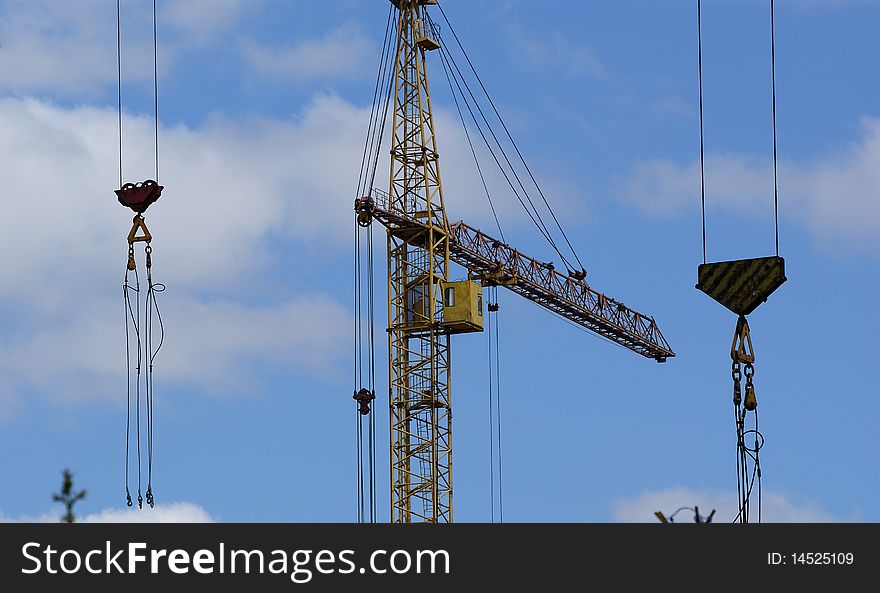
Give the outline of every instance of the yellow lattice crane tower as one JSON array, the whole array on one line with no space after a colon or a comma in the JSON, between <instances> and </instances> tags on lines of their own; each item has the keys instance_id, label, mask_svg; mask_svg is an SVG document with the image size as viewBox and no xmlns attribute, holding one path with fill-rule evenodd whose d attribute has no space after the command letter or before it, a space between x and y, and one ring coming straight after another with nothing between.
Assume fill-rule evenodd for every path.
<instances>
[{"instance_id":1,"label":"yellow lattice crane tower","mask_svg":"<svg viewBox=\"0 0 880 593\"><path fill-rule=\"evenodd\" d=\"M426 54L442 48L429 25L427 6L437 4L437 0L391 0L396 24L395 47L390 48L394 68L388 96L392 107L390 184L388 193L370 187L354 202L359 225L366 227L375 219L387 229L389 388L391 435L391 522L452 522L452 401L450 389L450 336L483 330L483 286L503 286L571 321L644 356L662 362L675 355L653 320L590 288L582 272L563 273L462 222L449 224L444 204L438 148L426 67ZM468 280L453 282L449 276L451 261L468 270ZM367 403L374 394L363 390ZM366 415L370 406L360 408Z\"/></svg>"}]
</instances>

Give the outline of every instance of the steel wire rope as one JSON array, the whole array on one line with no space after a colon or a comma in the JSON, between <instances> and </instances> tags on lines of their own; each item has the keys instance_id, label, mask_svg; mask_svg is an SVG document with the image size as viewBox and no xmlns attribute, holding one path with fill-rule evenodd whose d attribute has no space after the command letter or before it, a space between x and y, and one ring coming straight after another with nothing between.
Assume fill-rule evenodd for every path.
<instances>
[{"instance_id":1,"label":"steel wire rope","mask_svg":"<svg viewBox=\"0 0 880 593\"><path fill-rule=\"evenodd\" d=\"M775 28L775 5L774 0L770 0L771 24L771 69L772 91L772 117L773 139L773 161L774 183L774 216L775 238L776 256L779 257L779 231L778 208L778 165L777 114L776 71Z\"/></svg>"},{"instance_id":2,"label":"steel wire rope","mask_svg":"<svg viewBox=\"0 0 880 593\"><path fill-rule=\"evenodd\" d=\"M449 85L450 91L463 129L476 167L490 208L501 238L502 242L506 243L502 227L489 191L487 183L474 146L456 94L449 73L445 59L442 59L441 53L441 61L446 79Z\"/></svg>"},{"instance_id":3,"label":"steel wire rope","mask_svg":"<svg viewBox=\"0 0 880 593\"><path fill-rule=\"evenodd\" d=\"M494 416L493 377L493 364L492 315L487 306L486 322L487 326L488 362L488 379L489 395L488 399L489 415L488 419L489 429L490 473L489 471L490 483L490 519L493 524L495 520L495 469L494 446L494 426L493 422ZM491 300L491 286L487 295Z\"/></svg>"},{"instance_id":4,"label":"steel wire rope","mask_svg":"<svg viewBox=\"0 0 880 593\"><path fill-rule=\"evenodd\" d=\"M778 145L777 104L776 76L775 7L775 0L770 0L771 70L772 145L773 159L774 207L774 223L775 255L779 256L779 221ZM701 207L703 263L707 263L707 258L705 183L704 119L703 90L702 45L702 25L701 8L702 0L697 0L698 66L699 110L700 154Z\"/></svg>"},{"instance_id":5,"label":"steel wire rope","mask_svg":"<svg viewBox=\"0 0 880 593\"><path fill-rule=\"evenodd\" d=\"M156 181L158 184L159 178L159 113L158 90L158 47L157 24L157 1L153 0L153 63L154 69L153 73L154 113L154 126L155 168Z\"/></svg>"},{"instance_id":6,"label":"steel wire rope","mask_svg":"<svg viewBox=\"0 0 880 593\"><path fill-rule=\"evenodd\" d=\"M582 271L585 269L582 263L573 247L540 186L532 173L530 168L527 163L495 104L487 90L462 44L439 1L437 5L457 44L466 60L498 119L504 129L507 136L524 166L531 180L535 186L569 248L580 266Z\"/></svg>"},{"instance_id":7,"label":"steel wire rope","mask_svg":"<svg viewBox=\"0 0 880 593\"><path fill-rule=\"evenodd\" d=\"M355 257L355 352L354 371L357 382L355 394L365 387L371 394L375 394L375 348L372 226L368 226L366 233L366 272L361 250L360 226L356 219L354 227ZM365 140L358 184L358 198L372 193L372 186L378 164L381 141L384 131L384 121L390 101L392 74L394 63L390 49L397 27L392 25L393 7L390 7L373 97L369 124ZM358 490L358 522L365 522L367 514L367 497L369 497L369 508L370 522L376 522L375 484L375 418L372 407L369 412L367 438L366 465L364 461L364 419L359 400L356 404ZM363 312L365 308L365 300L368 328L365 335ZM369 362L365 370L365 355ZM386 80L390 85L385 93ZM366 289L363 276L366 273ZM379 93L383 89L381 102Z\"/></svg>"},{"instance_id":8,"label":"steel wire rope","mask_svg":"<svg viewBox=\"0 0 880 593\"><path fill-rule=\"evenodd\" d=\"M374 138L375 121L379 111L379 94L380 86L384 88L383 82L385 77L386 69L386 53L389 47L391 34L391 25L394 5L389 8L382 50L380 57L380 65L378 69L374 88L367 134L365 138L357 192L357 197L362 197L373 188L364 187L367 175L372 159L368 159L368 154L371 158Z\"/></svg>"},{"instance_id":9,"label":"steel wire rope","mask_svg":"<svg viewBox=\"0 0 880 593\"><path fill-rule=\"evenodd\" d=\"M126 500L127 506L133 506L129 487L130 475L130 442L131 410L131 357L130 353L131 339L129 328L130 322L136 339L137 352L138 372L140 367L140 355L141 349L139 316L132 307L130 293L134 291L136 300L139 304L140 294L140 287L137 269L133 270L136 284L132 287L129 283L129 271L126 267L123 290L125 314L126 360L127 410L126 419L125 478ZM135 382L136 392L139 394L139 372L137 373ZM139 406L139 395L135 404Z\"/></svg>"},{"instance_id":10,"label":"steel wire rope","mask_svg":"<svg viewBox=\"0 0 880 593\"><path fill-rule=\"evenodd\" d=\"M467 83L463 78L459 81L461 74L452 57L441 43L441 60L447 60L455 69L449 68L452 78L479 133L495 162L515 196L541 234L548 242L553 249L567 266L568 262L557 246L527 194L523 186L498 140L475 98L469 89ZM463 83L468 92L474 102L474 106L480 114L489 132L492 136L509 167L513 176L517 181L527 201L532 205L532 210L528 207L516 188L507 171L502 164L485 134L462 88ZM457 71L460 76L455 76Z\"/></svg>"},{"instance_id":11,"label":"steel wire rope","mask_svg":"<svg viewBox=\"0 0 880 593\"><path fill-rule=\"evenodd\" d=\"M698 42L698 75L699 97L699 121L700 143L700 168L701 202L702 241L703 263L707 263L706 232L705 186L705 166L704 143L704 118L703 95L702 59L701 6L701 0L697 0L697 20Z\"/></svg>"},{"instance_id":12,"label":"steel wire rope","mask_svg":"<svg viewBox=\"0 0 880 593\"><path fill-rule=\"evenodd\" d=\"M494 326L495 336L495 367L496 375L495 380L497 428L498 466L499 518L499 522L503 524L503 461L502 430L501 386L500 353L500 319L497 309ZM492 290L496 306L498 308L498 294L496 285Z\"/></svg>"}]
</instances>

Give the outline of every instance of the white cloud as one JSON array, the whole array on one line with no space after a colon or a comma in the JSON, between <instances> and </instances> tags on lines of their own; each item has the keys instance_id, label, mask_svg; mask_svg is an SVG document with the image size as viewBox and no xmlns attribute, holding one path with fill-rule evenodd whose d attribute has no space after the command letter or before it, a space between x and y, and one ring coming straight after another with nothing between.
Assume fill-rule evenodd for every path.
<instances>
[{"instance_id":1,"label":"white cloud","mask_svg":"<svg viewBox=\"0 0 880 593\"><path fill-rule=\"evenodd\" d=\"M737 515L738 504L736 494L732 493L694 489L686 487L677 487L664 490L643 493L636 496L618 499L614 503L614 520L618 522L632 522L643 523L658 522L654 514L658 510L668 517L681 507L698 507L701 516L708 516L714 508L716 512L712 522L723 523L733 522ZM810 501L794 501L789 497L779 492L763 492L762 499L762 521L766 523L787 523L838 522L844 520L835 517ZM694 517L693 511L684 509L675 516L675 522L684 523L693 522ZM750 520L757 521L757 496L752 497Z\"/></svg>"},{"instance_id":2,"label":"white cloud","mask_svg":"<svg viewBox=\"0 0 880 593\"><path fill-rule=\"evenodd\" d=\"M243 55L254 71L259 75L274 78L286 84L309 81L345 78L361 78L379 66L368 61L374 58L374 46L356 25L346 24L320 38L302 41L292 46L278 48L262 45L255 41L244 42L242 46Z\"/></svg>"},{"instance_id":3,"label":"white cloud","mask_svg":"<svg viewBox=\"0 0 880 593\"><path fill-rule=\"evenodd\" d=\"M109 509L83 517L79 522L86 523L211 523L216 521L201 507L193 503L179 502L178 503L158 504L153 508L146 506L141 510L136 507L120 509Z\"/></svg>"},{"instance_id":4,"label":"white cloud","mask_svg":"<svg viewBox=\"0 0 880 593\"><path fill-rule=\"evenodd\" d=\"M779 204L781 218L801 225L820 241L834 241L875 250L880 232L880 118L863 118L863 136L839 153L806 163L781 162L779 174L780 191ZM709 207L751 216L772 215L773 193L772 165L767 159L731 154L709 154L706 161L707 203ZM668 160L657 159L636 163L628 178L618 181L616 192L620 198L639 207L643 211L651 215L672 216L686 209L700 208L699 161L684 165Z\"/></svg>"},{"instance_id":5,"label":"white cloud","mask_svg":"<svg viewBox=\"0 0 880 593\"><path fill-rule=\"evenodd\" d=\"M109 509L81 517L76 520L81 523L209 523L215 520L201 507L192 503L178 502L177 503L157 504L154 509L146 506L142 509L137 508ZM0 514L0 522L33 523L54 523L60 520L61 512L48 511L36 517L22 516L13 518Z\"/></svg>"},{"instance_id":6,"label":"white cloud","mask_svg":"<svg viewBox=\"0 0 880 593\"><path fill-rule=\"evenodd\" d=\"M352 316L347 308L326 295L322 284L317 291L279 279L278 266L315 246L331 256L348 243L352 223L351 202L359 155L357 145L367 113L330 96L319 96L297 121L255 119L248 122L214 118L199 129L180 127L162 130L162 181L168 189L146 215L153 236L155 279L169 286L160 300L168 337L156 365L163 381L215 392L243 391L259 385L257 377L266 369L283 368L326 376L338 374L340 360L347 355ZM0 264L5 274L0 289L0 315L7 329L0 338L0 414L12 414L24 389L71 401L107 397L124 386L123 315L121 291L131 213L116 203L115 115L112 110L84 107L64 109L36 100L0 99L0 169L7 199L0 222ZM150 121L133 117L127 119L126 180L139 180L152 175ZM325 280L333 285L333 269Z\"/></svg>"},{"instance_id":7,"label":"white cloud","mask_svg":"<svg viewBox=\"0 0 880 593\"><path fill-rule=\"evenodd\" d=\"M169 287L159 298L168 336L156 365L160 382L218 393L258 390L261 372L285 367L325 377L335 376L348 353L351 318L349 307L325 295L334 286L349 282L347 269L327 268L318 287L291 281L303 265L296 260L340 257L351 244L352 206L368 113L332 95L319 95L294 119L209 117L203 126L163 128L160 132L162 198L145 215L153 240L155 280ZM115 110L89 107L63 108L36 99L0 99L0 173L7 197L0 223L0 265L5 273L0 288L0 317L9 328L0 337L0 415L8 417L21 403L24 390L70 401L117 397L124 382L124 335L121 290L132 213L118 204L112 191L118 186ZM491 231L491 217L463 135L453 115L440 110L437 116L448 210L452 219L462 218ZM125 180L153 177L151 118L126 115ZM525 216L508 192L495 192L503 224L515 227ZM387 186L388 154L380 162L376 185ZM496 174L489 176L494 189L505 187Z\"/></svg>"},{"instance_id":8,"label":"white cloud","mask_svg":"<svg viewBox=\"0 0 880 593\"><path fill-rule=\"evenodd\" d=\"M72 2L53 0L5 0L0 3L0 90L24 96L38 94L67 98L90 98L102 96L117 80L116 3L103 0L79 0ZM171 0L158 4L158 22L160 38L158 67L160 79L165 77L182 51L222 41L224 34L234 27L248 11L257 11L261 8L259 0ZM127 0L121 3L122 47L122 71L124 83L152 87L153 66L152 3Z\"/></svg>"},{"instance_id":9,"label":"white cloud","mask_svg":"<svg viewBox=\"0 0 880 593\"><path fill-rule=\"evenodd\" d=\"M519 56L525 59L526 63L532 67L549 68L562 71L573 76L587 75L600 76L604 73L603 65L590 47L566 37L559 33L554 33L546 37L539 38L531 37L526 34L518 34L514 36Z\"/></svg>"},{"instance_id":10,"label":"white cloud","mask_svg":"<svg viewBox=\"0 0 880 593\"><path fill-rule=\"evenodd\" d=\"M300 373L327 377L337 372L349 340L351 313L325 296L299 297L274 306L254 306L230 302L200 302L188 296L171 294L161 302L162 316L166 331L165 343L156 359L156 375L159 386L178 385L218 394L240 394L261 390L260 374L264 369L285 368ZM124 339L121 302L98 301L97 306L72 309L75 317L68 323L34 328L32 335L0 347L7 381L14 381L51 398L72 400L117 399L124 390ZM19 398L9 400L10 416L22 404Z\"/></svg>"},{"instance_id":11,"label":"white cloud","mask_svg":"<svg viewBox=\"0 0 880 593\"><path fill-rule=\"evenodd\" d=\"M23 400L13 385L9 381L7 377L0 381L0 424L14 417L22 406Z\"/></svg>"},{"instance_id":12,"label":"white cloud","mask_svg":"<svg viewBox=\"0 0 880 593\"><path fill-rule=\"evenodd\" d=\"M236 24L246 12L259 10L259 0L173 0L162 6L162 23L178 29L182 32L183 38L201 43L209 42L219 34Z\"/></svg>"},{"instance_id":13,"label":"white cloud","mask_svg":"<svg viewBox=\"0 0 880 593\"><path fill-rule=\"evenodd\" d=\"M349 240L353 194L364 124L369 114L331 96L318 96L297 121L254 118L234 120L216 116L198 130L181 126L160 131L162 199L147 212L147 222L155 238L153 245L157 271L171 288L191 290L240 287L242 283L267 270L274 255L268 241L274 238L338 248ZM113 189L117 187L116 116L113 110L84 107L64 109L36 100L0 99L0 171L8 199L0 225L0 243L6 279L0 288L1 296L25 298L33 307L42 302L58 306L52 287L89 288L96 275L119 284L132 213L117 204ZM132 182L153 176L152 135L150 119L126 116L125 179Z\"/></svg>"},{"instance_id":14,"label":"white cloud","mask_svg":"<svg viewBox=\"0 0 880 593\"><path fill-rule=\"evenodd\" d=\"M42 92L57 96L93 97L102 94L107 84L116 81L116 4L99 0L80 0L76 2L59 2L55 0L8 0L0 6L0 90L23 94ZM148 21L147 3L123 3L124 51L124 77L127 82L143 83L152 80L152 49L151 32L135 24ZM166 52L162 61L169 59Z\"/></svg>"}]
</instances>

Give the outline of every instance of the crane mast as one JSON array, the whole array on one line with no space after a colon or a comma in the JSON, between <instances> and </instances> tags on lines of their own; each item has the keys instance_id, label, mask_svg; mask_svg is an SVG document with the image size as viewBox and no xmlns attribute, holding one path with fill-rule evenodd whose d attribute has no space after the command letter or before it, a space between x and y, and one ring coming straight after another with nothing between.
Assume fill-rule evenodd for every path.
<instances>
[{"instance_id":1,"label":"crane mast","mask_svg":"<svg viewBox=\"0 0 880 593\"><path fill-rule=\"evenodd\" d=\"M394 81L390 189L390 208L411 218L419 224L387 231L387 250L389 275L388 300L389 381L391 425L391 514L393 522L452 522L451 440L452 416L449 386L450 360L450 334L441 330L439 300L443 284L449 279L449 227L444 208L437 147L424 52L435 48L436 43L423 34L425 0L392 0L398 8L397 42Z\"/></svg>"},{"instance_id":2,"label":"crane mast","mask_svg":"<svg viewBox=\"0 0 880 593\"><path fill-rule=\"evenodd\" d=\"M653 318L641 314L589 287L584 272L563 274L462 222L450 225L444 207L437 144L424 54L441 46L430 36L425 6L436 4L436 0L390 0L396 8L397 32L394 63L390 182L388 192L367 187L369 195L355 199L358 225L367 226L375 219L387 230L389 387L391 460L391 522L452 522L452 414L450 384L450 339L453 334L482 331L483 306L480 286L503 286L566 319L643 356L662 362L674 355ZM468 281L450 282L450 262L469 270Z\"/></svg>"}]
</instances>

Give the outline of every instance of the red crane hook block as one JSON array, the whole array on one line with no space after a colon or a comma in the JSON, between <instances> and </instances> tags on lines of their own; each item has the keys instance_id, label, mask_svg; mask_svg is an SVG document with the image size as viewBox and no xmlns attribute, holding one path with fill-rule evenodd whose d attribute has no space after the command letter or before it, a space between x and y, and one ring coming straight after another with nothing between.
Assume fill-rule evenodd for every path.
<instances>
[{"instance_id":1,"label":"red crane hook block","mask_svg":"<svg viewBox=\"0 0 880 593\"><path fill-rule=\"evenodd\" d=\"M158 200L164 187L158 184L156 181L150 179L137 183L125 183L119 190L115 190L119 203L130 208L137 213L142 213L153 203Z\"/></svg>"}]
</instances>

